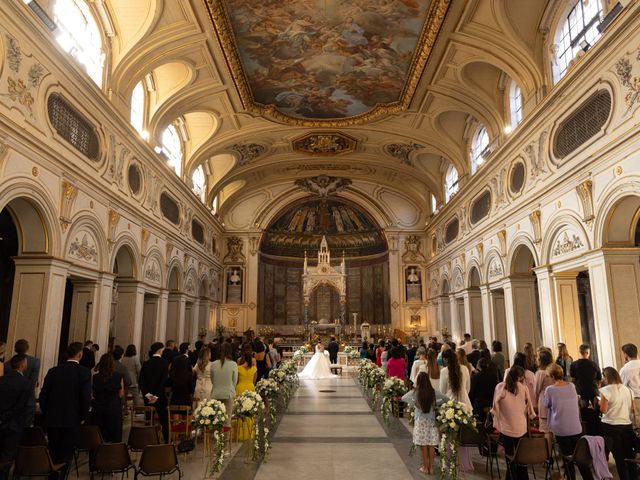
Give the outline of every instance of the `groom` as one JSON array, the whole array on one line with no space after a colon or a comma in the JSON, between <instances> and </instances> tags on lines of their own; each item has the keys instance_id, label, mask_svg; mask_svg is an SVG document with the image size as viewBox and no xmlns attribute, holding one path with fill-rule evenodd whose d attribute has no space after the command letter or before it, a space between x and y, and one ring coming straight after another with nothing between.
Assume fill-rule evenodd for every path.
<instances>
[{"instance_id":1,"label":"groom","mask_svg":"<svg viewBox=\"0 0 640 480\"><path fill-rule=\"evenodd\" d=\"M333 365L338 363L338 357L339 345L334 336L330 337L330 341L327 346L327 351L328 349L330 359L330 363Z\"/></svg>"}]
</instances>

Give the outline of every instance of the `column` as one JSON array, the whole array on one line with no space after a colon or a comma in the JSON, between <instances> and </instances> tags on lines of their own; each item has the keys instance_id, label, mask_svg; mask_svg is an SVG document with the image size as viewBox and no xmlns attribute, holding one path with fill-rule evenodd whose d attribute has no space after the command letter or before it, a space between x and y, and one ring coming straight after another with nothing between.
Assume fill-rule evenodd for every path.
<instances>
[{"instance_id":1,"label":"column","mask_svg":"<svg viewBox=\"0 0 640 480\"><path fill-rule=\"evenodd\" d=\"M462 296L464 308L464 322L463 320L464 328L464 332L467 332L471 334L472 338L476 338L476 332L473 331L473 317L471 301L470 296L470 290L463 290Z\"/></svg>"},{"instance_id":2,"label":"column","mask_svg":"<svg viewBox=\"0 0 640 480\"><path fill-rule=\"evenodd\" d=\"M504 291L504 303L507 345L502 346L507 348L508 354L507 356L510 360L518 350L518 344L516 326L516 317L513 294L513 290L510 281L505 281L503 289Z\"/></svg>"},{"instance_id":3,"label":"column","mask_svg":"<svg viewBox=\"0 0 640 480\"><path fill-rule=\"evenodd\" d=\"M399 254L397 248L398 240L396 236L392 241L396 248L390 249L389 258L389 297L391 317L391 329L402 328L401 307L395 308L392 305L400 305L403 303L404 293L404 275L400 263ZM364 319L359 320L364 322Z\"/></svg>"},{"instance_id":4,"label":"column","mask_svg":"<svg viewBox=\"0 0 640 480\"><path fill-rule=\"evenodd\" d=\"M93 324L91 328L91 339L100 345L108 346L109 337L109 325L111 312L113 287L115 276L109 273L101 273L96 283L98 292L97 301L93 307L94 314L93 319Z\"/></svg>"},{"instance_id":5,"label":"column","mask_svg":"<svg viewBox=\"0 0 640 480\"><path fill-rule=\"evenodd\" d=\"M166 327L166 336L165 341L172 340L179 342L184 328L184 321L186 298L184 294L180 293L170 293L168 296L167 312Z\"/></svg>"},{"instance_id":6,"label":"column","mask_svg":"<svg viewBox=\"0 0 640 480\"><path fill-rule=\"evenodd\" d=\"M192 307L191 330L188 336L183 340L193 343L198 340L198 338L200 327L199 323L200 311L200 299L195 299Z\"/></svg>"},{"instance_id":7,"label":"column","mask_svg":"<svg viewBox=\"0 0 640 480\"><path fill-rule=\"evenodd\" d=\"M11 348L17 339L23 338L29 341L31 348L29 353L41 359L40 385L48 369L57 364L65 291L65 285L68 272L68 263L59 260L50 258L24 258L16 257L15 262L15 274L8 334L7 345Z\"/></svg>"},{"instance_id":8,"label":"column","mask_svg":"<svg viewBox=\"0 0 640 480\"><path fill-rule=\"evenodd\" d=\"M462 336L464 332L460 332L460 321L458 313L458 309L455 296L451 293L449 296L449 307L451 323L451 334L454 341L459 340Z\"/></svg>"},{"instance_id":9,"label":"column","mask_svg":"<svg viewBox=\"0 0 640 480\"><path fill-rule=\"evenodd\" d=\"M157 324L155 341L159 341L164 342L167 338L167 330L168 304L169 292L166 290L160 290L159 297L158 305Z\"/></svg>"},{"instance_id":10,"label":"column","mask_svg":"<svg viewBox=\"0 0 640 480\"><path fill-rule=\"evenodd\" d=\"M253 308L246 308L246 320L247 324L244 328L251 328L257 333L257 314L258 310L256 307L258 303L258 281L259 273L258 256L257 251L249 255L245 270L244 285L245 289L244 302L245 305L253 306Z\"/></svg>"},{"instance_id":11,"label":"column","mask_svg":"<svg viewBox=\"0 0 640 480\"><path fill-rule=\"evenodd\" d=\"M551 271L549 267L542 267L534 269L537 278L539 298L540 313L542 328L542 337L543 345L551 347L556 345L560 337L558 331L558 324L556 320L556 302L555 291L551 277Z\"/></svg>"},{"instance_id":12,"label":"column","mask_svg":"<svg viewBox=\"0 0 640 480\"><path fill-rule=\"evenodd\" d=\"M554 286L555 308L557 317L558 341L565 343L572 358L579 358L579 347L582 342L581 324L581 320L578 302L577 285L576 280L577 272L554 272L552 277Z\"/></svg>"},{"instance_id":13,"label":"column","mask_svg":"<svg viewBox=\"0 0 640 480\"><path fill-rule=\"evenodd\" d=\"M72 305L69 326L69 340L83 342L88 339L106 347L106 343L100 343L95 337L92 331L94 323L94 313L97 306L99 290L97 281L88 280L73 280L73 286Z\"/></svg>"},{"instance_id":14,"label":"column","mask_svg":"<svg viewBox=\"0 0 640 480\"><path fill-rule=\"evenodd\" d=\"M134 344L139 350L141 347L141 342L144 306L144 285L139 282L120 282L118 286L118 299L116 307L116 312L114 330L114 343L124 346L130 344Z\"/></svg>"},{"instance_id":15,"label":"column","mask_svg":"<svg viewBox=\"0 0 640 480\"><path fill-rule=\"evenodd\" d=\"M495 320L492 314L491 299L489 287L486 285L480 286L480 293L483 321L483 337L489 345L493 339L497 339L496 333Z\"/></svg>"}]
</instances>

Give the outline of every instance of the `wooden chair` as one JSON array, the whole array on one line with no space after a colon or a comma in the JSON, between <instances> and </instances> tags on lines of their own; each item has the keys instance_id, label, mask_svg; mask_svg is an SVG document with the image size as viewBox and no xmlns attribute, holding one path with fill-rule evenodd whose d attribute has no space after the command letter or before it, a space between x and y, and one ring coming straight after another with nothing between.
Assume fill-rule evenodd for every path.
<instances>
[{"instance_id":1,"label":"wooden chair","mask_svg":"<svg viewBox=\"0 0 640 480\"><path fill-rule=\"evenodd\" d=\"M93 480L95 474L108 474L111 476L116 473L121 473L123 479L126 472L134 467L131 461L126 444L122 443L115 443L111 444L102 444L97 447L90 463L90 469L91 479Z\"/></svg>"},{"instance_id":2,"label":"wooden chair","mask_svg":"<svg viewBox=\"0 0 640 480\"><path fill-rule=\"evenodd\" d=\"M48 442L46 437L42 428L38 427L28 427L24 429L22 438L20 442L20 446L48 446Z\"/></svg>"},{"instance_id":3,"label":"wooden chair","mask_svg":"<svg viewBox=\"0 0 640 480\"><path fill-rule=\"evenodd\" d=\"M49 452L46 446L19 446L14 466L13 478L18 479L22 477L47 477L51 478L53 476L62 479L64 475L64 469L67 464L54 464L51 459Z\"/></svg>"},{"instance_id":4,"label":"wooden chair","mask_svg":"<svg viewBox=\"0 0 640 480\"><path fill-rule=\"evenodd\" d=\"M175 405L170 405L166 408L168 409L169 425L169 436L170 442L175 443L180 440L181 437L188 438L191 433L192 422L191 409L189 406Z\"/></svg>"},{"instance_id":5,"label":"wooden chair","mask_svg":"<svg viewBox=\"0 0 640 480\"><path fill-rule=\"evenodd\" d=\"M151 406L141 405L133 405L131 409L131 427L133 427L135 420L136 415L140 414L144 414L144 426L153 426L156 414L155 407Z\"/></svg>"},{"instance_id":6,"label":"wooden chair","mask_svg":"<svg viewBox=\"0 0 640 480\"><path fill-rule=\"evenodd\" d=\"M142 453L138 467L135 473L136 480L138 475L147 476L159 476L161 480L165 475L169 475L178 472L179 478L182 478L182 473L179 467L177 453L173 444L164 444L160 445L146 446Z\"/></svg>"}]
</instances>

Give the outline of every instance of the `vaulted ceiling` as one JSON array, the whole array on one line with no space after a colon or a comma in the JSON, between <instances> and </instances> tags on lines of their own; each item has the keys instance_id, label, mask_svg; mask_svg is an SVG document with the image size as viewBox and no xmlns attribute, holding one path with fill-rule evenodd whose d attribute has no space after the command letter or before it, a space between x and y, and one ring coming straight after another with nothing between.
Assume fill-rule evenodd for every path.
<instances>
[{"instance_id":1,"label":"vaulted ceiling","mask_svg":"<svg viewBox=\"0 0 640 480\"><path fill-rule=\"evenodd\" d=\"M514 80L523 91L525 116L548 87L544 34L554 11L564 2L551 0L288 0L104 0L113 24L107 90L127 120L132 89L150 73L156 88L150 92L148 130L155 139L166 125L182 116L188 136L184 173L186 180L198 165L204 165L209 178L208 203L217 196L220 216L230 230L264 229L285 201L296 201L309 194L293 184L296 179L326 175L352 180L342 196L371 209L382 228L422 229L430 214L430 194L443 199L443 176L450 161L464 178L470 171L470 138L479 122L485 125L494 143L503 142L508 121L508 85ZM379 22L385 8L396 16L385 25ZM331 13L313 13L320 2ZM251 21L258 11L267 22ZM326 64L339 69L328 73ZM261 58L272 52L273 60ZM349 13L339 10L350 5Z\"/></svg>"}]
</instances>

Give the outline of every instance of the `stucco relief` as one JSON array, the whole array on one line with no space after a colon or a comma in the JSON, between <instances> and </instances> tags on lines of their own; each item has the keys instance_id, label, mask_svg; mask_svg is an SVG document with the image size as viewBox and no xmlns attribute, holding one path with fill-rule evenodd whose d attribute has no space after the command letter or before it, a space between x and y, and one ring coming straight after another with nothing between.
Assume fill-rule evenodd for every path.
<instances>
[{"instance_id":1,"label":"stucco relief","mask_svg":"<svg viewBox=\"0 0 640 480\"><path fill-rule=\"evenodd\" d=\"M86 231L81 231L76 234L73 241L69 244L69 248L67 253L69 257L91 264L98 265L98 252L96 246L97 243L92 234Z\"/></svg>"},{"instance_id":2,"label":"stucco relief","mask_svg":"<svg viewBox=\"0 0 640 480\"><path fill-rule=\"evenodd\" d=\"M144 272L144 276L145 280L155 284L160 285L162 276L160 266L156 260L150 260Z\"/></svg>"},{"instance_id":3,"label":"stucco relief","mask_svg":"<svg viewBox=\"0 0 640 480\"><path fill-rule=\"evenodd\" d=\"M569 230L565 230L560 233L553 244L552 257L559 257L584 248L585 244L578 234Z\"/></svg>"}]
</instances>

